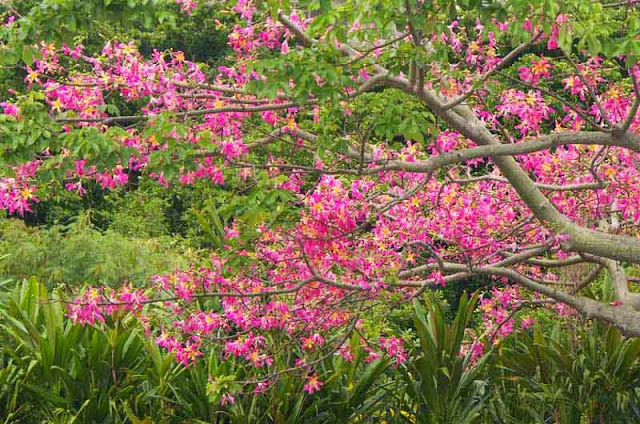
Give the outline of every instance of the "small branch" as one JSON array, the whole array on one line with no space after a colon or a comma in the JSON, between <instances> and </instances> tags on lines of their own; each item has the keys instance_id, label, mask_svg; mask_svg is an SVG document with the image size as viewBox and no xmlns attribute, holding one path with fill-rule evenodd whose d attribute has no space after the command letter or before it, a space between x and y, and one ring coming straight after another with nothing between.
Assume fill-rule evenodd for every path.
<instances>
[{"instance_id":1,"label":"small branch","mask_svg":"<svg viewBox=\"0 0 640 424\"><path fill-rule=\"evenodd\" d=\"M237 382L240 384L255 384L264 383L275 379L281 375L298 371L302 369L307 368L322 362L336 353L347 341L353 332L358 321L359 317L355 316L346 330L345 334L333 348L329 352L314 360L301 366L286 368L273 373L266 377L259 379L255 379L240 381Z\"/></svg>"},{"instance_id":2,"label":"small branch","mask_svg":"<svg viewBox=\"0 0 640 424\"><path fill-rule=\"evenodd\" d=\"M537 187L544 190L553 191L570 191L593 190L605 188L603 182L584 183L559 185L534 182ZM490 175L486 175L482 176L474 177L463 179L455 179L450 177L452 182L458 184L466 184L481 181L494 181L509 184L508 180L506 178Z\"/></svg>"},{"instance_id":3,"label":"small branch","mask_svg":"<svg viewBox=\"0 0 640 424\"><path fill-rule=\"evenodd\" d=\"M640 88L636 77L632 68L629 72L630 77L632 81L633 90L635 97L632 105L628 113L624 122L616 128L616 131L621 134L625 133L630 127L637 113L640 106Z\"/></svg>"},{"instance_id":4,"label":"small branch","mask_svg":"<svg viewBox=\"0 0 640 424\"><path fill-rule=\"evenodd\" d=\"M609 134L612 130L608 128L604 128L596 123L593 119L575 105L565 100L553 92L538 86L534 86L518 79L510 76L499 71L496 71L499 75L510 80L511 81L529 88L532 89L537 90L544 94L549 96L560 102L567 107L580 116L580 118L589 124L594 128L598 130Z\"/></svg>"},{"instance_id":5,"label":"small branch","mask_svg":"<svg viewBox=\"0 0 640 424\"><path fill-rule=\"evenodd\" d=\"M298 38L302 45L306 47L310 47L314 44L315 40L310 37L299 27L285 15L281 11L278 14L278 20Z\"/></svg>"},{"instance_id":6,"label":"small branch","mask_svg":"<svg viewBox=\"0 0 640 424\"><path fill-rule=\"evenodd\" d=\"M589 272L585 279L578 283L569 293L572 294L576 294L585 287L595 280L600 273L604 269L603 265L599 264L593 269Z\"/></svg>"},{"instance_id":7,"label":"small branch","mask_svg":"<svg viewBox=\"0 0 640 424\"><path fill-rule=\"evenodd\" d=\"M189 117L200 116L210 114L227 113L238 112L253 113L267 111L287 109L301 106L296 103L288 102L286 103L265 105L252 107L240 106L232 106L195 110L175 113L173 116L178 117ZM154 119L158 115L132 115L130 116L122 116L102 118L84 118L80 117L68 118L55 118L58 123L97 123L106 124L124 122L138 121ZM305 103L312 104L318 101L314 99L310 99Z\"/></svg>"}]
</instances>

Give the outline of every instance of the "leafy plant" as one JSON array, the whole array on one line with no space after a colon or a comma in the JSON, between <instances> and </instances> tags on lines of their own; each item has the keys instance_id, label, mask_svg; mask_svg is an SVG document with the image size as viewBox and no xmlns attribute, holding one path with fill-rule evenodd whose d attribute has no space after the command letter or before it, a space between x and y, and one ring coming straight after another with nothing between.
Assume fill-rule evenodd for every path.
<instances>
[{"instance_id":1,"label":"leafy plant","mask_svg":"<svg viewBox=\"0 0 640 424\"><path fill-rule=\"evenodd\" d=\"M574 329L567 332L566 323L559 323L550 329L535 326L531 335L521 334L516 337L513 346L502 348L498 361L503 372L498 376L502 392L518 395L519 401L513 402L529 413L531 422L554 422L571 424L592 423L624 423L640 419L640 397L637 388L640 384L640 339L624 337L616 328L595 323L591 325L578 323Z\"/></svg>"},{"instance_id":2,"label":"leafy plant","mask_svg":"<svg viewBox=\"0 0 640 424\"><path fill-rule=\"evenodd\" d=\"M441 305L426 299L426 311L418 300L414 300L414 321L420 344L420 355L409 363L408 370L404 374L407 385L406 394L409 400L409 410L413 412L417 422L457 424L478 422L481 415L479 410L484 406L489 394L482 373L489 355L484 356L476 362L472 361L471 353L461 354L466 331L478 299L477 294L469 298L464 293L460 300L457 313L452 323L447 323Z\"/></svg>"},{"instance_id":3,"label":"leafy plant","mask_svg":"<svg viewBox=\"0 0 640 424\"><path fill-rule=\"evenodd\" d=\"M0 271L4 276L18 280L35 276L43 281L47 281L50 288L58 284L66 284L70 286L79 286L87 283L94 284L100 283L117 287L125 282L138 283L156 273L168 272L199 257L196 251L181 248L178 240L166 237L156 238L146 238L126 237L114 231L101 232L93 228L88 222L87 215L82 215L69 225L40 229L27 227L19 220L0 220Z\"/></svg>"}]
</instances>

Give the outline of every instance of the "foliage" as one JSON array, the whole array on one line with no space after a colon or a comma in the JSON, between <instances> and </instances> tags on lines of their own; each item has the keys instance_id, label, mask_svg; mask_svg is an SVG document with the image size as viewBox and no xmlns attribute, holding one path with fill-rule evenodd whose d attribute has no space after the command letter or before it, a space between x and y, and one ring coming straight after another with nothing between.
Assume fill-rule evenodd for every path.
<instances>
[{"instance_id":1,"label":"foliage","mask_svg":"<svg viewBox=\"0 0 640 424\"><path fill-rule=\"evenodd\" d=\"M441 304L427 302L427 313L418 301L414 300L414 321L421 348L419 357L411 362L406 376L407 384L407 394L411 402L408 410L414 411L417 422L464 424L479 422L480 412L489 396L486 384L482 379L485 364L489 357L488 353L475 362L471 349L465 354L461 354L468 326L478 300L477 294L470 298L463 293L453 322L447 324Z\"/></svg>"},{"instance_id":2,"label":"foliage","mask_svg":"<svg viewBox=\"0 0 640 424\"><path fill-rule=\"evenodd\" d=\"M469 423L497 421L591 423L638 418L638 343L621 335L640 336L640 293L628 286L640 263L638 162L640 150L640 12L634 5L582 0L312 1L234 1L229 3L147 0L3 2L0 32L0 108L0 208L38 229L3 219L0 252L3 289L17 284L2 300L2 392L7 420L171 422L174 418L221 422L404 422ZM575 319L520 321L522 333L511 334L521 308L551 304L537 315L578 313L601 321L590 327ZM410 315L407 300L448 284L422 308L417 301ZM593 293L605 272L612 286L612 298ZM459 294L472 287L492 287L482 298ZM452 305L448 321L442 299Z\"/></svg>"},{"instance_id":3,"label":"foliage","mask_svg":"<svg viewBox=\"0 0 640 424\"><path fill-rule=\"evenodd\" d=\"M639 395L638 386L640 359L638 352L640 345L637 338L627 338L616 328L576 316L568 316L559 321L542 309L535 324L529 331L517 333L505 340L490 363L494 394L486 411L487 419L502 423L517 421L536 423L548 422L571 423L616 423L635 422L640 420ZM614 297L611 282L605 279L597 282L590 291L590 295L608 302Z\"/></svg>"},{"instance_id":4,"label":"foliage","mask_svg":"<svg viewBox=\"0 0 640 424\"><path fill-rule=\"evenodd\" d=\"M250 423L259 422L286 423L381 422L395 383L382 383L381 378L390 365L383 360L369 365L363 363L366 356L362 350L358 350L353 362L349 363L338 357L328 357L322 364L322 373L329 376L319 395L309 396L302 389L302 382L293 375L286 375L263 393L235 393L235 400L223 410L220 405L220 396L212 392L212 382L241 371L231 362L219 360L214 347L206 359L187 369L179 365L156 345L132 319L126 317L110 322L99 328L88 328L76 325L64 319L63 299L56 289L50 295L42 284L34 278L24 281L11 290L0 294L0 342L0 359L3 365L0 374L0 416L6 423L29 422L88 423L95 422L130 423L147 422L168 423L180 418L188 422L231 423Z\"/></svg>"},{"instance_id":5,"label":"foliage","mask_svg":"<svg viewBox=\"0 0 640 424\"><path fill-rule=\"evenodd\" d=\"M533 334L518 334L508 346L502 349L498 363L501 388L499 392L502 398L517 396L517 400L513 399L512 408L530 414L532 422L541 423L549 419L568 424L595 423L624 423L640 420L639 408L640 394L636 389L640 380L639 339L625 339L617 329L597 324L591 326L583 324L574 329L567 329L559 325L546 329L534 327Z\"/></svg>"},{"instance_id":6,"label":"foliage","mask_svg":"<svg viewBox=\"0 0 640 424\"><path fill-rule=\"evenodd\" d=\"M70 224L54 226L47 229L28 228L18 220L4 219L0 222L0 231L2 235L0 242L0 273L17 281L34 276L46 282L50 288L60 284L77 287L90 283L118 286L126 282L138 284L153 274L169 271L198 259L196 251L181 248L179 241L166 238L139 238L126 237L113 230L102 232L93 228L89 221L89 215L85 214Z\"/></svg>"}]
</instances>

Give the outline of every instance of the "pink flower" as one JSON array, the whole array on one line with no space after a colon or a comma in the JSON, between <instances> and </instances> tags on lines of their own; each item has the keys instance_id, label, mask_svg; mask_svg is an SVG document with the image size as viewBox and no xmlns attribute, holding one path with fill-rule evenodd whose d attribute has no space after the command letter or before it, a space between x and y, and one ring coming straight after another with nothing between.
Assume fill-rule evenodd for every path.
<instances>
[{"instance_id":1,"label":"pink flower","mask_svg":"<svg viewBox=\"0 0 640 424\"><path fill-rule=\"evenodd\" d=\"M181 11L187 13L185 14L191 15L193 10L194 9L195 9L197 5L195 1L191 0L175 0L177 4L181 4Z\"/></svg>"},{"instance_id":2,"label":"pink flower","mask_svg":"<svg viewBox=\"0 0 640 424\"><path fill-rule=\"evenodd\" d=\"M550 77L550 72L553 68L553 65L543 55L537 60L533 60L530 67L520 67L518 70L520 78L524 81L531 83L532 86L536 86L538 83L540 78L546 78ZM557 42L555 48L557 48Z\"/></svg>"},{"instance_id":3,"label":"pink flower","mask_svg":"<svg viewBox=\"0 0 640 424\"><path fill-rule=\"evenodd\" d=\"M379 340L380 346L385 350L387 355L391 358L395 358L395 368L402 364L406 362L408 356L406 352L403 347L403 340L395 337L385 338L380 337Z\"/></svg>"},{"instance_id":4,"label":"pink flower","mask_svg":"<svg viewBox=\"0 0 640 424\"><path fill-rule=\"evenodd\" d=\"M303 390L307 392L310 395L318 391L322 388L323 384L324 383L318 379L317 373L312 374L314 375L308 376L306 377L308 382L303 386Z\"/></svg>"},{"instance_id":5,"label":"pink flower","mask_svg":"<svg viewBox=\"0 0 640 424\"><path fill-rule=\"evenodd\" d=\"M475 360L483 356L485 348L485 346L482 342L478 341L476 341L472 344L471 350L472 354L470 359Z\"/></svg>"},{"instance_id":6,"label":"pink flower","mask_svg":"<svg viewBox=\"0 0 640 424\"><path fill-rule=\"evenodd\" d=\"M272 384L268 381L262 381L264 382L259 382L256 386L254 390L254 393L257 394L265 392L270 386Z\"/></svg>"},{"instance_id":7,"label":"pink flower","mask_svg":"<svg viewBox=\"0 0 640 424\"><path fill-rule=\"evenodd\" d=\"M365 358L365 362L367 363L371 363L381 358L381 356L380 354L373 351L370 348L366 347L364 349L368 354L367 358Z\"/></svg>"},{"instance_id":8,"label":"pink flower","mask_svg":"<svg viewBox=\"0 0 640 424\"><path fill-rule=\"evenodd\" d=\"M529 328L533 325L534 321L533 318L528 317L523 319L522 319L520 327L524 330L525 329Z\"/></svg>"},{"instance_id":9,"label":"pink flower","mask_svg":"<svg viewBox=\"0 0 640 424\"><path fill-rule=\"evenodd\" d=\"M4 114L9 115L16 117L18 117L19 113L19 109L15 104L7 102L2 102L0 105L4 110Z\"/></svg>"},{"instance_id":10,"label":"pink flower","mask_svg":"<svg viewBox=\"0 0 640 424\"><path fill-rule=\"evenodd\" d=\"M343 357L345 361L350 363L354 361L354 356L351 350L350 346L344 345L340 347L338 354Z\"/></svg>"},{"instance_id":11,"label":"pink flower","mask_svg":"<svg viewBox=\"0 0 640 424\"><path fill-rule=\"evenodd\" d=\"M226 393L224 394L223 394L221 398L220 405L223 406L228 403L231 404L235 404L235 399L233 395Z\"/></svg>"},{"instance_id":12,"label":"pink flower","mask_svg":"<svg viewBox=\"0 0 640 424\"><path fill-rule=\"evenodd\" d=\"M75 191L78 195L83 196L86 194L86 189L83 187L81 182L76 182L78 183L68 183L64 186L67 190L68 191Z\"/></svg>"},{"instance_id":13,"label":"pink flower","mask_svg":"<svg viewBox=\"0 0 640 424\"><path fill-rule=\"evenodd\" d=\"M553 26L552 29L552 33L549 38L547 45L547 49L550 50L554 50L558 48L559 47L558 40L558 30L557 26Z\"/></svg>"},{"instance_id":14,"label":"pink flower","mask_svg":"<svg viewBox=\"0 0 640 424\"><path fill-rule=\"evenodd\" d=\"M227 227L224 228L225 232L225 238L229 239L233 239L239 237L240 234L234 224L231 228Z\"/></svg>"},{"instance_id":15,"label":"pink flower","mask_svg":"<svg viewBox=\"0 0 640 424\"><path fill-rule=\"evenodd\" d=\"M283 54L287 54L289 51L288 40L286 40L282 43L281 48L281 53Z\"/></svg>"},{"instance_id":16,"label":"pink flower","mask_svg":"<svg viewBox=\"0 0 640 424\"><path fill-rule=\"evenodd\" d=\"M324 342L324 338L319 334L315 333L308 337L303 337L302 340L302 346L303 350L312 351L318 346L320 346L325 343Z\"/></svg>"}]
</instances>

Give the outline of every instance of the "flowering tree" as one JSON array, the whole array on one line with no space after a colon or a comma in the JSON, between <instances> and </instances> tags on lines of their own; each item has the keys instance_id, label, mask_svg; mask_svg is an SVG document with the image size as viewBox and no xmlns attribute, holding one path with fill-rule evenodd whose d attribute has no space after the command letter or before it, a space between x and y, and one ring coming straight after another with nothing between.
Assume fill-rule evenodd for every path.
<instances>
[{"instance_id":1,"label":"flowering tree","mask_svg":"<svg viewBox=\"0 0 640 424\"><path fill-rule=\"evenodd\" d=\"M158 342L186 365L197 359L206 343L219 343L224 356L242 358L258 369L258 391L283 372L306 371L309 394L323 386L312 366L335 352L349 361L351 335L359 332L361 316L371 305L407 301L427 289L486 275L508 285L481 302L492 337L512 331L513 315L506 312L531 302L555 304L560 313L568 306L587 317L605 320L633 336L640 336L640 296L628 287L640 258L640 135L638 65L640 16L633 1L612 4L580 1L373 1L262 3L240 0L219 6L236 14L229 40L235 63L212 76L174 50L143 57L132 42L110 41L99 54L87 55L81 45L27 42L34 16L9 16L0 35L13 61L24 60L28 90L4 101L0 124L3 149L0 206L11 214L25 214L56 180L81 196L89 183L111 190L127 184L132 176L152 178L165 187L203 180L240 192L257 180L266 184L274 211L214 224L225 239L209 265L152 277L144 287L126 284L116 291L92 286L69 304L69 318L92 325L123 313L136 315ZM618 300L609 305L580 295L580 291L604 272L612 280ZM371 361L385 353L400 364L407 356L399 339L383 337L367 345ZM284 343L297 353L295 368L274 368L271 345ZM120 115L118 102L136 109L136 114ZM190 13L196 2L179 0L183 12Z\"/></svg>"}]
</instances>

